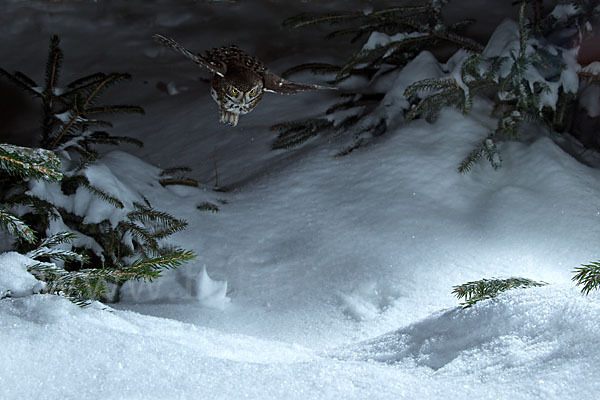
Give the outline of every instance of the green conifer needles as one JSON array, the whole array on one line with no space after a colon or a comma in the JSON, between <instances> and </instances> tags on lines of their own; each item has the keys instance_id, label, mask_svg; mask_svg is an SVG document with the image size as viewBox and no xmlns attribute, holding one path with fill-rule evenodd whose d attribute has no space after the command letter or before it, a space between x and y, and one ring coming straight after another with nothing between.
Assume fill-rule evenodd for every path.
<instances>
[{"instance_id":1,"label":"green conifer needles","mask_svg":"<svg viewBox=\"0 0 600 400\"><path fill-rule=\"evenodd\" d=\"M21 72L9 73L0 68L0 75L41 101L43 114L40 145L45 149L32 149L9 145L0 145L1 200L6 203L5 209L0 204L0 226L19 240L15 244L16 249L38 262L28 268L30 272L45 283L45 292L64 295L82 306L90 300L116 300L121 284L128 280L151 280L159 277L162 270L176 267L194 257L194 252L179 249L164 242L169 236L186 228L187 223L168 214L154 209L146 199L142 202L125 201L106 190L106 185L96 186L88 178L89 167L100 157L95 145L130 143L141 146L140 140L123 136L114 136L96 128L112 126L110 122L99 118L112 113L144 113L139 106L100 104L100 97L110 87L131 77L127 73L94 73L76 80L63 87L58 86L63 57L58 36L53 36L50 41L43 86L38 86L34 81ZM34 184L31 179L47 181L45 188L59 189L63 196L89 198L81 188L108 203L120 212L116 214L107 211L100 222L88 223L85 217L68 209L63 201L42 199L30 190ZM72 233L65 232L49 236L39 243L37 238L50 235L57 226L66 226ZM62 170L60 160L52 150L68 154L68 161ZM119 220L113 220L113 215L118 215Z\"/></svg>"},{"instance_id":2,"label":"green conifer needles","mask_svg":"<svg viewBox=\"0 0 600 400\"><path fill-rule=\"evenodd\" d=\"M60 169L60 159L54 155L51 151L40 149L34 149L7 144L0 144L0 172L23 179L40 179L52 182L60 180L63 175ZM20 219L0 206L0 226L6 230L11 235L27 243L33 243L37 240L33 229Z\"/></svg>"},{"instance_id":3,"label":"green conifer needles","mask_svg":"<svg viewBox=\"0 0 600 400\"><path fill-rule=\"evenodd\" d=\"M538 287L548 285L544 282L539 282L524 278L518 277L510 277L512 278L501 279L495 278L469 282L460 285L454 286L452 292L459 300L463 298L464 302L460 304L465 308L469 307L480 301L493 298L497 296L501 292L513 289L520 288Z\"/></svg>"},{"instance_id":4,"label":"green conifer needles","mask_svg":"<svg viewBox=\"0 0 600 400\"><path fill-rule=\"evenodd\" d=\"M310 119L305 121L293 122L288 122L272 126L270 130L277 130L279 133L278 137L273 142L271 145L271 149L287 149L301 144L325 130L333 127L333 123L325 119Z\"/></svg>"},{"instance_id":5,"label":"green conifer needles","mask_svg":"<svg viewBox=\"0 0 600 400\"><path fill-rule=\"evenodd\" d=\"M371 47L365 47L348 59L345 65L338 69L336 79L341 80L362 70L376 68L384 63L402 67L422 49L450 44L476 52L480 52L483 48L480 44L469 38L463 36L459 33L473 21L469 20L460 21L450 25L446 24L441 13L443 7L449 1L431 0L424 0L419 4L368 11L358 11L342 13L312 14L308 13L295 16L284 21L283 25L293 29L298 29L319 24L346 25L328 34L327 38L352 35L351 43L375 32L384 32L392 39L387 43L381 44ZM314 64L307 64L306 68L314 69Z\"/></svg>"},{"instance_id":6,"label":"green conifer needles","mask_svg":"<svg viewBox=\"0 0 600 400\"><path fill-rule=\"evenodd\" d=\"M34 243L36 239L34 231L27 224L17 217L11 213L1 208L0 209L0 226L10 234L10 235L15 237L28 243Z\"/></svg>"},{"instance_id":7,"label":"green conifer needles","mask_svg":"<svg viewBox=\"0 0 600 400\"><path fill-rule=\"evenodd\" d=\"M572 279L577 285L582 286L581 290L583 294L588 295L592 290L596 290L600 289L600 262L592 262L587 265L582 265L574 270L575 275Z\"/></svg>"},{"instance_id":8,"label":"green conifer needles","mask_svg":"<svg viewBox=\"0 0 600 400\"><path fill-rule=\"evenodd\" d=\"M18 71L11 74L0 67L0 76L5 78L34 97L40 99L44 115L42 119L42 134L41 147L52 150L59 148L73 149L81 153L85 160L92 152L88 146L95 143L117 144L123 142L128 142L141 145L139 141L131 138L111 136L104 132L91 132L91 128L112 126L110 122L98 118L103 115L115 113L144 113L143 109L137 106L123 105L98 105L99 100L106 89L118 83L131 78L130 74L120 73L94 73L71 82L64 87L58 85L64 54L60 48L60 41L57 36L53 36L50 41L49 51L46 64L44 86L39 86L35 81Z\"/></svg>"},{"instance_id":9,"label":"green conifer needles","mask_svg":"<svg viewBox=\"0 0 600 400\"><path fill-rule=\"evenodd\" d=\"M466 20L451 24L446 23L442 15L442 9L449 0L421 0L415 4L375 10L320 14L301 14L288 19L282 24L292 29L296 29L323 24L337 25L341 28L332 31L325 37L351 36L351 43L366 38L364 45L340 66L321 63L310 63L299 65L285 72L284 76L304 70L320 73L334 74L337 82L355 75L370 80L378 74L385 75L395 69L401 69L422 51L448 46L480 53L484 46L460 34L473 20ZM273 129L281 132L272 145L272 149L285 149L296 146L317 135L329 133L342 133L352 141L338 155L345 155L362 146L367 145L387 131L386 117L381 102L386 93L374 93L370 84L362 88L354 88L352 93L341 93L346 99L330 108L324 117L276 125ZM466 109L470 108L470 98L468 94L449 87L440 89L440 93L436 94L412 112L416 115L423 112L433 115L436 109L448 103L459 103ZM455 86L455 82L448 81L436 83ZM425 90L417 84L412 89L416 91Z\"/></svg>"},{"instance_id":10,"label":"green conifer needles","mask_svg":"<svg viewBox=\"0 0 600 400\"><path fill-rule=\"evenodd\" d=\"M486 57L482 54L473 54L463 59L456 71L450 71L451 77L426 79L410 84L403 95L415 103L405 115L406 121L410 121L423 114L427 120L433 120L442 107L451 106L458 108L466 115L471 110L473 98L480 94L493 98L495 103L494 114L498 121L497 126L459 165L458 171L462 173L468 172L479 159L484 158L488 160L494 169L500 168L502 161L495 143L499 140L519 140L519 127L526 120L541 121L548 120L545 114L554 114L550 120L558 118L558 100L553 104L543 104L541 100L543 95L550 91L549 81L559 79L555 76L564 68L560 49L554 49L556 54L552 54L541 46L532 38L526 16L527 1L523 1L519 9L518 41L506 55ZM418 92L430 91L434 93L424 97L419 97ZM555 71L547 77L547 70Z\"/></svg>"},{"instance_id":11,"label":"green conifer needles","mask_svg":"<svg viewBox=\"0 0 600 400\"><path fill-rule=\"evenodd\" d=\"M408 122L412 121L417 115L425 113L428 120L433 119L441 107L451 105L457 107L465 114L471 109L471 96L461 88L455 78L440 78L438 79L425 79L414 83L407 87L404 93L405 98L409 98L415 95L419 92L428 91L434 91L437 92L425 98L411 108L406 114L405 119Z\"/></svg>"},{"instance_id":12,"label":"green conifer needles","mask_svg":"<svg viewBox=\"0 0 600 400\"><path fill-rule=\"evenodd\" d=\"M0 169L10 175L25 178L41 179L47 181L57 181L61 179L63 175L60 169L61 164L59 158L51 151L40 149L35 149L7 144L0 144Z\"/></svg>"}]
</instances>

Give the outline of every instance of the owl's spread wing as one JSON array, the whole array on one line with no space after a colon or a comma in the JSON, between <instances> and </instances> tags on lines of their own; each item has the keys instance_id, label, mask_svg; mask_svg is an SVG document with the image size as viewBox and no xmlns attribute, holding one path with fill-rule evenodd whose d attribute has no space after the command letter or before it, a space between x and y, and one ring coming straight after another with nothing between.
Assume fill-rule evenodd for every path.
<instances>
[{"instance_id":1,"label":"owl's spread wing","mask_svg":"<svg viewBox=\"0 0 600 400\"><path fill-rule=\"evenodd\" d=\"M158 34L154 34L153 37L157 42L166 46L181 54L187 58L191 60L201 67L205 68L212 72L217 74L222 77L225 75L227 68L224 63L215 64L203 57L192 53L186 49L176 41L169 37Z\"/></svg>"},{"instance_id":2,"label":"owl's spread wing","mask_svg":"<svg viewBox=\"0 0 600 400\"><path fill-rule=\"evenodd\" d=\"M317 85L318 84L306 84L289 81L267 70L264 75L264 90L280 94L293 94L299 91L315 90L326 89L332 89L336 90L338 88L334 87Z\"/></svg>"}]
</instances>

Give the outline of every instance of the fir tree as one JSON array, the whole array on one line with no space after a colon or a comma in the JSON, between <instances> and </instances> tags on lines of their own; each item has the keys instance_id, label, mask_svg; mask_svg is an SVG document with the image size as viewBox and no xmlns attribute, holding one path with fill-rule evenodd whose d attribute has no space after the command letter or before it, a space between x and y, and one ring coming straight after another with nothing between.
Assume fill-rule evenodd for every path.
<instances>
[{"instance_id":1,"label":"fir tree","mask_svg":"<svg viewBox=\"0 0 600 400\"><path fill-rule=\"evenodd\" d=\"M415 5L394 7L366 12L361 11L321 14L303 14L287 19L283 24L291 29L298 29L321 24L341 25L340 29L336 29L329 33L327 37L351 36L352 43L375 34L383 35L387 40L373 45L366 45L340 66L320 63L310 63L297 66L285 72L284 76L304 70L309 70L316 73L335 73L335 81L339 82L354 75L359 75L370 79L385 66L387 72L403 67L423 50L436 48L449 45L479 53L483 48L479 43L460 34L473 20L466 20L450 25L445 22L442 16L442 10L449 0L424 0ZM376 109L385 93L373 93L366 87L353 92L342 94L344 100L327 110L325 118L321 117L275 125L273 129L279 131L279 135L272 145L272 149L281 149L296 146L319 134L339 133L351 138L351 143L337 155L344 155L370 142L387 131L387 124L383 116L374 116L372 112Z\"/></svg>"},{"instance_id":2,"label":"fir tree","mask_svg":"<svg viewBox=\"0 0 600 400\"><path fill-rule=\"evenodd\" d=\"M458 171L462 173L470 171L475 163L482 158L486 158L495 170L501 166L502 158L498 151L497 142L503 140L518 140L520 127L524 121L545 121L549 127L558 126L564 121L565 103L574 94L559 90L559 100L551 107L543 108L540 97L550 90L547 79L554 80L564 67L559 49L555 55L539 46L533 46L532 31L526 17L527 1L522 1L519 10L519 45L510 51L508 56L485 58L480 54L473 54L463 60L458 76L427 79L413 83L405 90L404 97L416 99L415 105L406 113L406 120L410 121L422 114L429 120L434 118L442 107L452 106L458 108L465 114L470 111L474 96L494 92L495 112L498 120L497 127L458 165ZM416 94L424 90L433 91L431 95L419 99ZM500 69L510 67L507 73L500 74ZM537 75L530 72L536 71Z\"/></svg>"},{"instance_id":3,"label":"fir tree","mask_svg":"<svg viewBox=\"0 0 600 400\"><path fill-rule=\"evenodd\" d=\"M446 44L449 44L479 52L484 48L472 39L461 35L461 31L474 21L464 20L451 25L446 24L441 13L443 8L450 0L428 0L416 5L395 7L367 12L360 11L335 14L303 14L287 19L283 25L295 29L323 23L348 25L328 33L327 38L349 35L353 36L350 42L354 42L375 32L382 32L393 38L389 43L371 48L364 48L355 54L337 71L336 80L342 80L354 73L369 72L374 73L383 63L402 67L424 49L429 49ZM327 70L332 67L322 64L305 64L306 68L321 70Z\"/></svg>"},{"instance_id":4,"label":"fir tree","mask_svg":"<svg viewBox=\"0 0 600 400\"><path fill-rule=\"evenodd\" d=\"M510 277L512 278L501 279L495 278L469 282L459 285L453 287L453 294L459 299L465 300L461 305L465 308L470 307L480 301L490 299L495 297L500 293L509 290L519 288L540 287L548 284L544 282L539 282L524 278L518 277Z\"/></svg>"},{"instance_id":5,"label":"fir tree","mask_svg":"<svg viewBox=\"0 0 600 400\"><path fill-rule=\"evenodd\" d=\"M51 150L73 150L81 154L82 167L97 157L97 152L93 149L93 145L100 144L117 144L125 142L141 146L142 144L139 140L127 137L113 136L104 131L93 131L97 127L108 127L112 126L111 122L99 118L104 115L118 113L136 113L143 114L143 109L137 106L125 105L102 105L98 103L103 93L110 87L132 77L128 74L120 73L95 73L75 80L67 84L65 89L59 86L59 81L64 55L59 46L60 42L58 36L53 36L50 41L48 56L46 64L44 85L40 86L35 81L19 71L12 73L0 68L0 75L28 93L41 102L43 112L40 147Z\"/></svg>"},{"instance_id":6,"label":"fir tree","mask_svg":"<svg viewBox=\"0 0 600 400\"><path fill-rule=\"evenodd\" d=\"M127 280L151 280L160 276L162 270L176 267L194 257L193 252L162 244L164 239L188 226L185 222L153 208L147 200L135 204L117 224L106 220L97 223L84 223L84 218L69 212L60 206L30 194L28 179L43 179L50 185L59 185L64 196L76 196L80 187L118 209L126 209L125 204L118 197L92 184L85 174L86 170L99 156L97 145L129 143L141 146L141 141L132 138L112 135L106 131L94 129L110 127L111 123L100 117L116 113L144 113L140 107L127 105L109 105L98 103L106 88L131 78L129 74L113 73L95 73L73 81L63 88L58 85L63 59L58 37L52 36L45 71L45 81L42 87L21 72L9 73L0 68L0 75L41 101L43 113L40 143L44 149L30 150L8 145L0 145L0 167L9 178L0 181L5 190L1 191L7 208L0 209L0 224L21 239L16 248L41 262L30 267L31 272L46 283L46 292L65 295L80 304L97 299L108 299L108 288L110 284L120 285ZM61 220L72 232L47 237L52 220ZM79 160L67 169L61 168L59 159L51 150L69 154L69 160ZM12 215L6 209L20 209L20 215ZM79 236L87 237L86 241L78 241Z\"/></svg>"}]
</instances>

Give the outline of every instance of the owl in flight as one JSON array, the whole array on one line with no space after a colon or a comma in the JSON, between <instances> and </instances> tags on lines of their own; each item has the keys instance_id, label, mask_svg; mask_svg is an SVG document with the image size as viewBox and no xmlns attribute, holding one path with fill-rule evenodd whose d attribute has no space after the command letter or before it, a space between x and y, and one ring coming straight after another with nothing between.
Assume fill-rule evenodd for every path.
<instances>
[{"instance_id":1,"label":"owl in flight","mask_svg":"<svg viewBox=\"0 0 600 400\"><path fill-rule=\"evenodd\" d=\"M211 93L220 110L220 122L227 123L233 126L237 125L240 115L246 114L253 110L263 97L264 92L270 92L282 94L292 94L299 91L336 88L317 85L291 82L269 71L259 59L244 52L234 45L219 48L208 51L204 55L194 54L186 49L174 40L168 37L156 33L153 38L158 42L169 47L193 61L201 67L207 69L212 73L211 88Z\"/></svg>"}]
</instances>

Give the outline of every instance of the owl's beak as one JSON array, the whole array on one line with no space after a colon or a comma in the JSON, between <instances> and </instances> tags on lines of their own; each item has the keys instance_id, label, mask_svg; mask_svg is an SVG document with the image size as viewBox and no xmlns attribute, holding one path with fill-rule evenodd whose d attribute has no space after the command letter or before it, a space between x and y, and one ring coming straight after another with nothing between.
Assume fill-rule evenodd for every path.
<instances>
[{"instance_id":1,"label":"owl's beak","mask_svg":"<svg viewBox=\"0 0 600 400\"><path fill-rule=\"evenodd\" d=\"M243 107L246 103L246 99L244 97L242 100L242 105Z\"/></svg>"}]
</instances>

